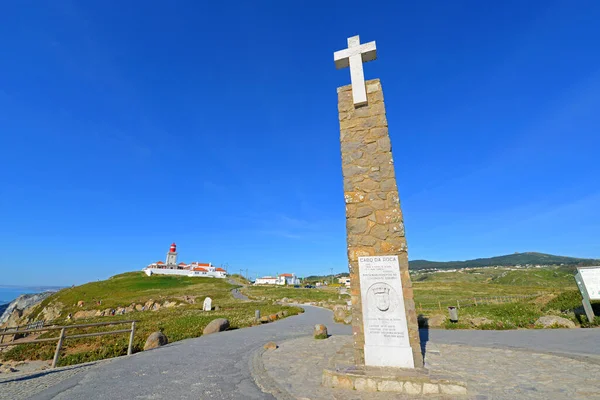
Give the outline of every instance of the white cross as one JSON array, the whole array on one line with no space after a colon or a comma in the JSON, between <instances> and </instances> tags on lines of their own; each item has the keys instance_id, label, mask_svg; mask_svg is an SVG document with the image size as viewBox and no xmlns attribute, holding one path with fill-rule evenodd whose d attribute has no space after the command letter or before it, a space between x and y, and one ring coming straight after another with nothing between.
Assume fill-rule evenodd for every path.
<instances>
[{"instance_id":1,"label":"white cross","mask_svg":"<svg viewBox=\"0 0 600 400\"><path fill-rule=\"evenodd\" d=\"M367 99L363 69L363 62L371 61L376 59L376 46L375 41L360 45L359 35L347 38L348 48L334 53L334 60L337 69L345 68L349 66L351 75L351 79L353 99L355 106L367 105Z\"/></svg>"}]
</instances>

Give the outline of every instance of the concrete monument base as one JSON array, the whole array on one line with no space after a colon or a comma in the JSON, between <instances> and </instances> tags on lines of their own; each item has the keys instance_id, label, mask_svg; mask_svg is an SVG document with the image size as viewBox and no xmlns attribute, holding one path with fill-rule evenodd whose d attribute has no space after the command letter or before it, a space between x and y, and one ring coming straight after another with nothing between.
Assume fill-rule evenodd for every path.
<instances>
[{"instance_id":1,"label":"concrete monument base","mask_svg":"<svg viewBox=\"0 0 600 400\"><path fill-rule=\"evenodd\" d=\"M328 367L323 371L322 382L323 387L378 392L391 392L402 393L406 395L438 395L443 394L456 396L467 395L466 383L459 381L448 379L438 375L431 375L426 368L393 368L387 367L357 366L353 364L351 359L352 345L346 345L339 350L336 355L329 360Z\"/></svg>"}]
</instances>

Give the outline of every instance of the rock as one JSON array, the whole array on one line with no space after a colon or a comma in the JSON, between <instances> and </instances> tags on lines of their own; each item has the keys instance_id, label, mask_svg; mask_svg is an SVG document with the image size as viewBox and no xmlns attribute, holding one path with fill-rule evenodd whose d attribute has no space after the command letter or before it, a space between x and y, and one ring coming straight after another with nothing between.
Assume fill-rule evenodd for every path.
<instances>
[{"instance_id":1,"label":"rock","mask_svg":"<svg viewBox=\"0 0 600 400\"><path fill-rule=\"evenodd\" d=\"M325 325L321 324L316 324L314 330L313 335L315 339L326 339L328 336L327 329Z\"/></svg>"},{"instance_id":2,"label":"rock","mask_svg":"<svg viewBox=\"0 0 600 400\"><path fill-rule=\"evenodd\" d=\"M44 292L37 294L25 294L20 296L11 302L4 310L0 316L0 325L7 324L4 326L16 326L23 325L23 321L19 321L24 314L27 314L33 310L35 306L54 293L52 292Z\"/></svg>"},{"instance_id":3,"label":"rock","mask_svg":"<svg viewBox=\"0 0 600 400\"><path fill-rule=\"evenodd\" d=\"M264 316L262 317L258 320L262 323L266 323L270 322L268 316Z\"/></svg>"},{"instance_id":4,"label":"rock","mask_svg":"<svg viewBox=\"0 0 600 400\"><path fill-rule=\"evenodd\" d=\"M55 304L53 304L46 307L42 310L42 319L47 322L49 321L53 321L59 318L61 314L63 306L62 303L58 302Z\"/></svg>"},{"instance_id":5,"label":"rock","mask_svg":"<svg viewBox=\"0 0 600 400\"><path fill-rule=\"evenodd\" d=\"M97 310L95 313L95 317L100 317L105 315L104 312L105 311ZM70 313L69 315L71 315Z\"/></svg>"},{"instance_id":6,"label":"rock","mask_svg":"<svg viewBox=\"0 0 600 400\"><path fill-rule=\"evenodd\" d=\"M125 308L123 307L118 307L116 310L116 315L124 315L125 313Z\"/></svg>"},{"instance_id":7,"label":"rock","mask_svg":"<svg viewBox=\"0 0 600 400\"><path fill-rule=\"evenodd\" d=\"M482 326L483 325L493 324L495 322L494 321L484 317L477 317L470 319L470 321L469 321L473 326L478 327Z\"/></svg>"},{"instance_id":8,"label":"rock","mask_svg":"<svg viewBox=\"0 0 600 400\"><path fill-rule=\"evenodd\" d=\"M168 344L168 340L166 336L161 332L157 331L150 334L145 343L144 347L144 351L152 349Z\"/></svg>"},{"instance_id":9,"label":"rock","mask_svg":"<svg viewBox=\"0 0 600 400\"><path fill-rule=\"evenodd\" d=\"M136 304L135 306L135 310L138 311L143 311L143 308L144 306L140 304Z\"/></svg>"},{"instance_id":10,"label":"rock","mask_svg":"<svg viewBox=\"0 0 600 400\"><path fill-rule=\"evenodd\" d=\"M562 317L556 316L541 316L535 323L535 325L545 327L543 328L560 327L570 328L574 328L577 326L572 321Z\"/></svg>"},{"instance_id":11,"label":"rock","mask_svg":"<svg viewBox=\"0 0 600 400\"><path fill-rule=\"evenodd\" d=\"M276 314L279 319L284 318L284 316L283 311L280 311Z\"/></svg>"},{"instance_id":12,"label":"rock","mask_svg":"<svg viewBox=\"0 0 600 400\"><path fill-rule=\"evenodd\" d=\"M150 299L144 305L144 310L151 310L154 304L154 300Z\"/></svg>"},{"instance_id":13,"label":"rock","mask_svg":"<svg viewBox=\"0 0 600 400\"><path fill-rule=\"evenodd\" d=\"M283 316L285 317L289 315L288 311L287 310L283 310L282 313Z\"/></svg>"},{"instance_id":14,"label":"rock","mask_svg":"<svg viewBox=\"0 0 600 400\"><path fill-rule=\"evenodd\" d=\"M84 301L81 300L77 302L77 306L79 307L83 307L84 305Z\"/></svg>"},{"instance_id":15,"label":"rock","mask_svg":"<svg viewBox=\"0 0 600 400\"><path fill-rule=\"evenodd\" d=\"M281 303L288 303L289 301L289 299L284 297L284 298L281 299Z\"/></svg>"},{"instance_id":16,"label":"rock","mask_svg":"<svg viewBox=\"0 0 600 400\"><path fill-rule=\"evenodd\" d=\"M343 322L348 325L352 323L352 317L353 316L349 315L345 317Z\"/></svg>"},{"instance_id":17,"label":"rock","mask_svg":"<svg viewBox=\"0 0 600 400\"><path fill-rule=\"evenodd\" d=\"M135 304L133 304L125 308L125 313L130 313L135 311Z\"/></svg>"},{"instance_id":18,"label":"rock","mask_svg":"<svg viewBox=\"0 0 600 400\"><path fill-rule=\"evenodd\" d=\"M219 311L220 309L220 305L219 307L218 305L214 307L214 309L215 311Z\"/></svg>"},{"instance_id":19,"label":"rock","mask_svg":"<svg viewBox=\"0 0 600 400\"><path fill-rule=\"evenodd\" d=\"M73 317L74 320L83 319L95 317L96 315L97 310L83 311L79 311L74 314Z\"/></svg>"},{"instance_id":20,"label":"rock","mask_svg":"<svg viewBox=\"0 0 600 400\"><path fill-rule=\"evenodd\" d=\"M228 320L223 318L219 318L210 322L205 328L203 332L204 335L215 333L227 330L229 328L230 324Z\"/></svg>"},{"instance_id":21,"label":"rock","mask_svg":"<svg viewBox=\"0 0 600 400\"><path fill-rule=\"evenodd\" d=\"M277 344L273 342L269 342L264 345L264 349L270 350L274 350L278 348Z\"/></svg>"},{"instance_id":22,"label":"rock","mask_svg":"<svg viewBox=\"0 0 600 400\"><path fill-rule=\"evenodd\" d=\"M278 319L277 314L272 314L268 316L269 321L276 321Z\"/></svg>"},{"instance_id":23,"label":"rock","mask_svg":"<svg viewBox=\"0 0 600 400\"><path fill-rule=\"evenodd\" d=\"M176 306L177 304L176 302L172 301L173 302L166 301L163 303L163 307L167 308L171 308Z\"/></svg>"},{"instance_id":24,"label":"rock","mask_svg":"<svg viewBox=\"0 0 600 400\"><path fill-rule=\"evenodd\" d=\"M151 309L152 311L156 311L160 310L161 306L159 303L154 303Z\"/></svg>"},{"instance_id":25,"label":"rock","mask_svg":"<svg viewBox=\"0 0 600 400\"><path fill-rule=\"evenodd\" d=\"M346 312L345 311L342 307L338 306L337 305L334 309L334 321L339 322L343 322L346 316Z\"/></svg>"}]
</instances>

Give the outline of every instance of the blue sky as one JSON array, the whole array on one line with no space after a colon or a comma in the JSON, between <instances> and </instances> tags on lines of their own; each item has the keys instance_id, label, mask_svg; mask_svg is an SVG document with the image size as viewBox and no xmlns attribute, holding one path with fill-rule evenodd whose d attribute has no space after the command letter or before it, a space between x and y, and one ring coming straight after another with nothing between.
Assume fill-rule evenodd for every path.
<instances>
[{"instance_id":1,"label":"blue sky","mask_svg":"<svg viewBox=\"0 0 600 400\"><path fill-rule=\"evenodd\" d=\"M600 110L600 2L505 1L359 2L347 1L165 2L149 1L57 2L20 2L5 3L0 18L0 147L3 151L0 172L0 284L74 284L107 277L163 258L173 240L183 261L209 261L258 274L293 272L302 275L346 270L345 232L336 87L349 84L349 70L335 70L332 52L346 47L346 38L360 33L362 42L377 40L378 60L365 65L365 77L382 79L411 259L454 260L530 251L585 257L600 257L600 167L598 162Z\"/></svg>"}]
</instances>

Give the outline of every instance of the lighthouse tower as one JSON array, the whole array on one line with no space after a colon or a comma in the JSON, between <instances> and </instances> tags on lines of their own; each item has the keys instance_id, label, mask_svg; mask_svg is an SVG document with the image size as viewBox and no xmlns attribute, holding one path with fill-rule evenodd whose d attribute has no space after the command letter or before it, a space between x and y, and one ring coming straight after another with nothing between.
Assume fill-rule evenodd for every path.
<instances>
[{"instance_id":1,"label":"lighthouse tower","mask_svg":"<svg viewBox=\"0 0 600 400\"><path fill-rule=\"evenodd\" d=\"M168 253L167 254L166 262L167 268L176 268L177 266L177 259L176 244L174 243L173 242Z\"/></svg>"}]
</instances>

